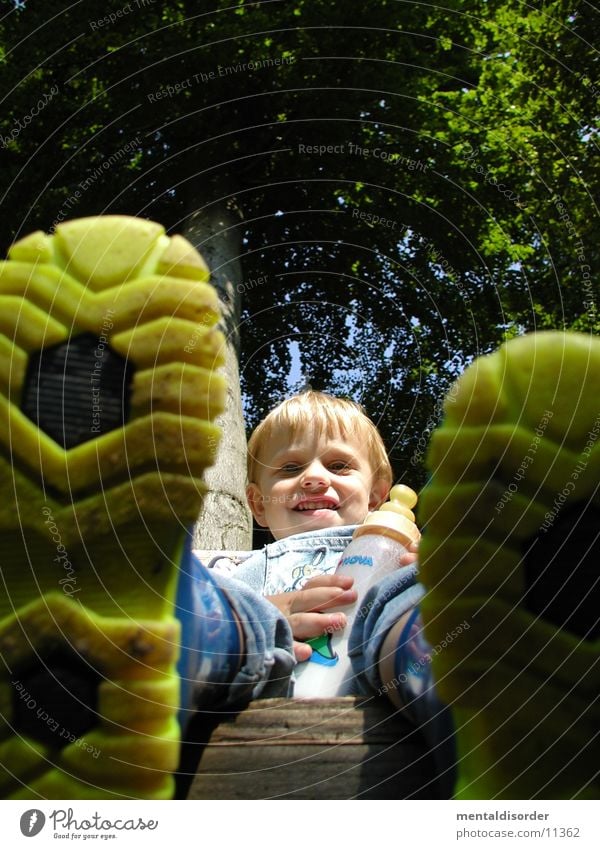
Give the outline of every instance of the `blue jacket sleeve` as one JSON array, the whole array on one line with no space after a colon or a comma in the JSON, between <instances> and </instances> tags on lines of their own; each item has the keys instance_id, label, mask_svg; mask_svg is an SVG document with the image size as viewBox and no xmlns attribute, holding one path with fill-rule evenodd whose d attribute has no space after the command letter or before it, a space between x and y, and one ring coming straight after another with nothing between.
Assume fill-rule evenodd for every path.
<instances>
[{"instance_id":1,"label":"blue jacket sleeve","mask_svg":"<svg viewBox=\"0 0 600 849\"><path fill-rule=\"evenodd\" d=\"M213 574L213 579L226 595L241 625L245 649L242 665L230 685L222 707L237 706L257 698L285 697L291 694L291 675L296 662L294 657L292 632L287 620L279 610L251 587L235 579L219 574Z\"/></svg>"},{"instance_id":2,"label":"blue jacket sleeve","mask_svg":"<svg viewBox=\"0 0 600 849\"><path fill-rule=\"evenodd\" d=\"M382 685L378 668L378 659L384 639L390 629L402 615L418 604L425 592L423 586L417 582L417 566L411 565L399 569L372 586L362 600L350 635L348 647L353 666L361 691L365 693L381 691Z\"/></svg>"}]
</instances>

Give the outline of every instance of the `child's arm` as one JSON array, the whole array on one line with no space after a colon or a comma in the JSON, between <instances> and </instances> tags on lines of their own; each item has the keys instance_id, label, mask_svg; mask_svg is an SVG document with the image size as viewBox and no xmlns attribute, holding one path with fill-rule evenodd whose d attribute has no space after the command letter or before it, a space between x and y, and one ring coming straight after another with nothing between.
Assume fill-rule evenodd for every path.
<instances>
[{"instance_id":1,"label":"child's arm","mask_svg":"<svg viewBox=\"0 0 600 849\"><path fill-rule=\"evenodd\" d=\"M398 632L405 623L405 617L412 613L424 594L424 588L419 584L415 562L416 544L401 558L401 567L372 586L361 600L361 608L355 620L349 640L349 652L354 670L364 691L388 695L396 705L396 699L391 694L395 689L394 676L393 650L390 659L389 641L384 649L384 642L390 631Z\"/></svg>"},{"instance_id":2,"label":"child's arm","mask_svg":"<svg viewBox=\"0 0 600 849\"><path fill-rule=\"evenodd\" d=\"M404 703L397 690L398 684L395 673L395 651L407 623L412 614L412 608L400 617L388 632L384 640L379 654L378 665L379 673L383 687L383 691L397 707L403 707ZM406 554L401 559L402 566L408 566L416 563L418 548L418 543L413 543Z\"/></svg>"},{"instance_id":3,"label":"child's arm","mask_svg":"<svg viewBox=\"0 0 600 849\"><path fill-rule=\"evenodd\" d=\"M413 609L402 615L388 632L384 640L379 654L378 667L382 685L382 692L386 694L394 705L401 708L405 707L405 701L402 697L399 690L402 680L398 679L396 671L396 653L401 643L404 631L413 613Z\"/></svg>"},{"instance_id":4,"label":"child's arm","mask_svg":"<svg viewBox=\"0 0 600 849\"><path fill-rule=\"evenodd\" d=\"M318 576L309 580L302 590L283 593L266 597L288 619L294 638L294 651L297 662L307 661L312 653L312 648L304 641L328 632L342 629L346 624L346 615L342 612L329 613L321 612L329 608L349 605L357 601L357 593L352 588L353 581L351 577L332 574Z\"/></svg>"}]
</instances>

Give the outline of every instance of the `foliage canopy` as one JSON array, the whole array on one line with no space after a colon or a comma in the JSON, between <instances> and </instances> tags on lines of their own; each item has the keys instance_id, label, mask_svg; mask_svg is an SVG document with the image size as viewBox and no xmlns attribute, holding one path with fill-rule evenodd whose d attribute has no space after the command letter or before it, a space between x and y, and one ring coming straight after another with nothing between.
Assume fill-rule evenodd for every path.
<instances>
[{"instance_id":1,"label":"foliage canopy","mask_svg":"<svg viewBox=\"0 0 600 849\"><path fill-rule=\"evenodd\" d=\"M599 15L589 3L558 0L533 5L515 0L475 0L437 4L392 0L363 3L340 0L168 2L79 2L5 3L0 35L3 86L0 143L3 150L1 239L5 247L17 236L71 217L108 211L149 216L179 231L190 212L227 206L234 214L243 242L241 364L249 426L283 396L306 384L349 395L364 404L382 429L399 479L422 483L422 446L440 415L440 396L468 361L516 332L552 327L598 332L598 55Z\"/></svg>"}]
</instances>

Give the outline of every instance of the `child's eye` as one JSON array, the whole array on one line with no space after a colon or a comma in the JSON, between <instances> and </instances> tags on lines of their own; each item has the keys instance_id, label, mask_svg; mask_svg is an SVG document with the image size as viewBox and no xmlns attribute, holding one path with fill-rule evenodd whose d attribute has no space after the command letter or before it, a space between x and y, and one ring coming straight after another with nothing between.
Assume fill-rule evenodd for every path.
<instances>
[{"instance_id":1,"label":"child's eye","mask_svg":"<svg viewBox=\"0 0 600 849\"><path fill-rule=\"evenodd\" d=\"M300 468L299 464L291 463L285 463L280 467L280 471L287 474L292 474L298 472Z\"/></svg>"},{"instance_id":2,"label":"child's eye","mask_svg":"<svg viewBox=\"0 0 600 849\"><path fill-rule=\"evenodd\" d=\"M345 471L351 469L351 464L348 462L339 460L329 464L330 470L337 473Z\"/></svg>"}]
</instances>

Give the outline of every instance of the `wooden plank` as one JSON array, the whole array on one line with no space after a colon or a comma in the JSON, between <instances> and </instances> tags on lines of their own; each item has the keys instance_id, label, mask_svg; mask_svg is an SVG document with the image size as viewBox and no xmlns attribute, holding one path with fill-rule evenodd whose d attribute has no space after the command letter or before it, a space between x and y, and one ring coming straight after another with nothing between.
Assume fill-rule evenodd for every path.
<instances>
[{"instance_id":1,"label":"wooden plank","mask_svg":"<svg viewBox=\"0 0 600 849\"><path fill-rule=\"evenodd\" d=\"M435 780L433 760L420 733L384 699L346 697L325 700L277 699L255 701L244 711L221 722L213 731L204 750L188 799L266 799L439 798L439 790Z\"/></svg>"}]
</instances>

